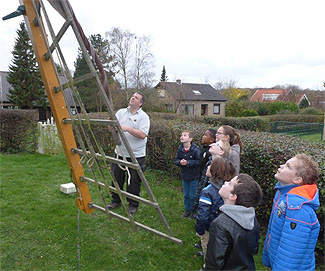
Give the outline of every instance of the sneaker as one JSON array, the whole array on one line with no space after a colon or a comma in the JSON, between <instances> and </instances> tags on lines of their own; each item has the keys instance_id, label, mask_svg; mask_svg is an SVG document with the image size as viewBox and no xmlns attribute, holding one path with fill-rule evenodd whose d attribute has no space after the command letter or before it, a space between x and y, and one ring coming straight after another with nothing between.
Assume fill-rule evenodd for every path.
<instances>
[{"instance_id":1,"label":"sneaker","mask_svg":"<svg viewBox=\"0 0 325 271\"><path fill-rule=\"evenodd\" d=\"M203 251L198 251L197 254L197 256L202 257L203 257Z\"/></svg>"},{"instance_id":2,"label":"sneaker","mask_svg":"<svg viewBox=\"0 0 325 271\"><path fill-rule=\"evenodd\" d=\"M190 216L191 215L191 211L187 210L181 215L181 218L185 218Z\"/></svg>"},{"instance_id":3,"label":"sneaker","mask_svg":"<svg viewBox=\"0 0 325 271\"><path fill-rule=\"evenodd\" d=\"M196 219L196 213L194 212L192 212L189 217L189 219L193 219L192 220Z\"/></svg>"},{"instance_id":4,"label":"sneaker","mask_svg":"<svg viewBox=\"0 0 325 271\"><path fill-rule=\"evenodd\" d=\"M201 242L194 244L194 247L201 250L202 249Z\"/></svg>"},{"instance_id":5,"label":"sneaker","mask_svg":"<svg viewBox=\"0 0 325 271\"><path fill-rule=\"evenodd\" d=\"M129 211L130 215L132 215L133 216L137 210L137 207L131 206L129 206Z\"/></svg>"},{"instance_id":6,"label":"sneaker","mask_svg":"<svg viewBox=\"0 0 325 271\"><path fill-rule=\"evenodd\" d=\"M117 208L121 206L121 202L111 202L108 206L107 204L107 208L110 210Z\"/></svg>"}]
</instances>

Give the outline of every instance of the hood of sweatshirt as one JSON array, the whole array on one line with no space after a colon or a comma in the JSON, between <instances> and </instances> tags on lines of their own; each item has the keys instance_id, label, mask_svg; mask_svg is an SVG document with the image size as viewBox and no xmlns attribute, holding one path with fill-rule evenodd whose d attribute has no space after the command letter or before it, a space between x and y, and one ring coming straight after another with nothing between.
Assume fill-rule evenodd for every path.
<instances>
[{"instance_id":1,"label":"hood of sweatshirt","mask_svg":"<svg viewBox=\"0 0 325 271\"><path fill-rule=\"evenodd\" d=\"M239 205L231 205L225 204L219 208L220 210L239 224L243 228L248 230L252 230L254 227L255 209L252 207L247 207L249 208Z\"/></svg>"},{"instance_id":2,"label":"hood of sweatshirt","mask_svg":"<svg viewBox=\"0 0 325 271\"><path fill-rule=\"evenodd\" d=\"M240 145L239 144L235 144L230 147L231 151L231 152L235 152L239 154L240 154Z\"/></svg>"}]
</instances>

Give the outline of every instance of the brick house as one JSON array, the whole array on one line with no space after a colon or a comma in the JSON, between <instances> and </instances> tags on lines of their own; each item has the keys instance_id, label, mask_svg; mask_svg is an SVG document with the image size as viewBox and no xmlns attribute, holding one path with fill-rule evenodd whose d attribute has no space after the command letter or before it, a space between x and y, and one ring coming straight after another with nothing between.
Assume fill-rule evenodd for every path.
<instances>
[{"instance_id":1,"label":"brick house","mask_svg":"<svg viewBox=\"0 0 325 271\"><path fill-rule=\"evenodd\" d=\"M158 91L160 100L166 107L168 111L176 112L181 114L185 114L203 116L214 116L225 117L225 104L227 100L219 91L215 89L209 84L182 83L180 79L175 82L159 82L155 87Z\"/></svg>"},{"instance_id":2,"label":"brick house","mask_svg":"<svg viewBox=\"0 0 325 271\"><path fill-rule=\"evenodd\" d=\"M296 93L296 94L290 89L273 89L264 88L260 89L257 89L250 99L251 102L273 102L278 101L291 102L295 102L298 106L303 100L307 100L307 101L310 106L311 104L306 94L302 93Z\"/></svg>"}]
</instances>

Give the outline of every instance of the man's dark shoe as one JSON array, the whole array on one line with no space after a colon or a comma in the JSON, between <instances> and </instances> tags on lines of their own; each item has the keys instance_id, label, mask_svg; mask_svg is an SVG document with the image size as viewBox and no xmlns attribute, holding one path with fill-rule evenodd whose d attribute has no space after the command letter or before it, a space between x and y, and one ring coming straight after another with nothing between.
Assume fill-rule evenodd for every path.
<instances>
[{"instance_id":1,"label":"man's dark shoe","mask_svg":"<svg viewBox=\"0 0 325 271\"><path fill-rule=\"evenodd\" d=\"M108 206L107 204L107 208L110 210L112 210L121 206L121 202L111 202Z\"/></svg>"},{"instance_id":2,"label":"man's dark shoe","mask_svg":"<svg viewBox=\"0 0 325 271\"><path fill-rule=\"evenodd\" d=\"M132 215L133 216L137 210L137 207L131 206L129 206L129 211L130 215Z\"/></svg>"},{"instance_id":3,"label":"man's dark shoe","mask_svg":"<svg viewBox=\"0 0 325 271\"><path fill-rule=\"evenodd\" d=\"M181 215L181 218L185 218L190 216L191 215L191 211L187 210Z\"/></svg>"},{"instance_id":4,"label":"man's dark shoe","mask_svg":"<svg viewBox=\"0 0 325 271\"><path fill-rule=\"evenodd\" d=\"M203 251L198 251L197 254L199 257L203 257Z\"/></svg>"},{"instance_id":5,"label":"man's dark shoe","mask_svg":"<svg viewBox=\"0 0 325 271\"><path fill-rule=\"evenodd\" d=\"M201 242L194 244L194 247L198 249L202 249Z\"/></svg>"}]
</instances>

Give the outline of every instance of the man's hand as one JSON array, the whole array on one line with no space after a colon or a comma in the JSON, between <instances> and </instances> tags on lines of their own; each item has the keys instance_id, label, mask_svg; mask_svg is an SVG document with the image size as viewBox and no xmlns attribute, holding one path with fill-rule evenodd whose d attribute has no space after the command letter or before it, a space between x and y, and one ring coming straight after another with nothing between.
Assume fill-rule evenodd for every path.
<instances>
[{"instance_id":1,"label":"man's hand","mask_svg":"<svg viewBox=\"0 0 325 271\"><path fill-rule=\"evenodd\" d=\"M128 126L124 125L121 124L121 128L123 132L127 132L129 133L135 137L142 139L144 139L148 136L141 130L132 128Z\"/></svg>"}]
</instances>

